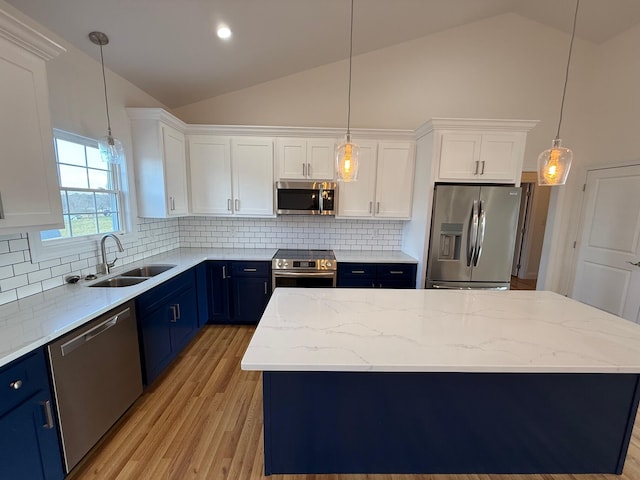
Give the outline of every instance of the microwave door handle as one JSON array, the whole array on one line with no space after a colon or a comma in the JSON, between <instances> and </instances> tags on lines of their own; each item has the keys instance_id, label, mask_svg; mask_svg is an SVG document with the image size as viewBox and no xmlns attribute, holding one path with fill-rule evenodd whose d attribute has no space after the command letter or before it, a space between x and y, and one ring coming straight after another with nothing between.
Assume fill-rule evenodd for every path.
<instances>
[{"instance_id":1,"label":"microwave door handle","mask_svg":"<svg viewBox=\"0 0 640 480\"><path fill-rule=\"evenodd\" d=\"M323 210L323 188L319 189L319 211L322 212Z\"/></svg>"},{"instance_id":2,"label":"microwave door handle","mask_svg":"<svg viewBox=\"0 0 640 480\"><path fill-rule=\"evenodd\" d=\"M484 207L484 203L480 200L479 209L479 218L478 231L477 246L475 254L474 263L474 267L478 265L478 262L481 256L485 234L486 214Z\"/></svg>"},{"instance_id":3,"label":"microwave door handle","mask_svg":"<svg viewBox=\"0 0 640 480\"><path fill-rule=\"evenodd\" d=\"M475 255L477 241L478 225L478 204L477 200L474 200L470 214L468 226L467 237L467 267L471 266L473 260Z\"/></svg>"}]
</instances>

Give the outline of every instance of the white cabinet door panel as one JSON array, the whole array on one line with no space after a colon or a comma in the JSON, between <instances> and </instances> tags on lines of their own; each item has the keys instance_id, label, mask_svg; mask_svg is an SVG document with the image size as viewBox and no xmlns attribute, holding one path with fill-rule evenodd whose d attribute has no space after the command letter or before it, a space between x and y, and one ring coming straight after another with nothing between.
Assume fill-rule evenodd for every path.
<instances>
[{"instance_id":1,"label":"white cabinet door panel","mask_svg":"<svg viewBox=\"0 0 640 480\"><path fill-rule=\"evenodd\" d=\"M413 177L415 164L412 145L407 143L380 143L378 150L377 179L376 193L375 216L383 218L409 219L411 215Z\"/></svg>"},{"instance_id":2,"label":"white cabinet door panel","mask_svg":"<svg viewBox=\"0 0 640 480\"><path fill-rule=\"evenodd\" d=\"M273 164L273 140L269 138L250 138L235 138L232 142L233 188L234 194L234 214L240 216L274 216L274 210L273 195L274 191Z\"/></svg>"},{"instance_id":3,"label":"white cabinet door panel","mask_svg":"<svg viewBox=\"0 0 640 480\"><path fill-rule=\"evenodd\" d=\"M374 206L376 179L377 142L356 141L360 148L359 158L358 175L357 181L353 182L338 182L338 217L372 217L374 213Z\"/></svg>"},{"instance_id":4,"label":"white cabinet door panel","mask_svg":"<svg viewBox=\"0 0 640 480\"><path fill-rule=\"evenodd\" d=\"M439 179L464 180L473 177L476 172L479 171L480 151L482 139L482 134L462 133L443 133L441 139L441 143L439 167Z\"/></svg>"},{"instance_id":5,"label":"white cabinet door panel","mask_svg":"<svg viewBox=\"0 0 640 480\"><path fill-rule=\"evenodd\" d=\"M203 136L194 136L189 139L189 159L191 186L191 210L193 214L232 215L232 195L231 172L230 141L229 137Z\"/></svg>"},{"instance_id":6,"label":"white cabinet door panel","mask_svg":"<svg viewBox=\"0 0 640 480\"><path fill-rule=\"evenodd\" d=\"M307 177L316 180L333 180L335 177L335 141L327 139L309 139L307 142Z\"/></svg>"},{"instance_id":7,"label":"white cabinet door panel","mask_svg":"<svg viewBox=\"0 0 640 480\"><path fill-rule=\"evenodd\" d=\"M480 156L480 170L479 174L480 178L487 181L498 180L512 180L515 176L515 170L521 167L521 160L519 161L523 154L522 147L524 140L521 141L518 134L491 134L483 134Z\"/></svg>"},{"instance_id":8,"label":"white cabinet door panel","mask_svg":"<svg viewBox=\"0 0 640 480\"><path fill-rule=\"evenodd\" d=\"M165 169L165 186L167 193L167 210L169 215L184 215L188 214L188 203L185 142L184 134L166 125L162 125L163 142Z\"/></svg>"},{"instance_id":9,"label":"white cabinet door panel","mask_svg":"<svg viewBox=\"0 0 640 480\"><path fill-rule=\"evenodd\" d=\"M277 138L278 165L278 179L305 179L307 175L307 148L305 139L291 138Z\"/></svg>"},{"instance_id":10,"label":"white cabinet door panel","mask_svg":"<svg viewBox=\"0 0 640 480\"><path fill-rule=\"evenodd\" d=\"M0 38L0 103L2 110L0 117L0 144L2 148L2 169L0 176L0 234L22 227L41 226L63 226L62 211L49 114L47 79L44 60Z\"/></svg>"}]
</instances>

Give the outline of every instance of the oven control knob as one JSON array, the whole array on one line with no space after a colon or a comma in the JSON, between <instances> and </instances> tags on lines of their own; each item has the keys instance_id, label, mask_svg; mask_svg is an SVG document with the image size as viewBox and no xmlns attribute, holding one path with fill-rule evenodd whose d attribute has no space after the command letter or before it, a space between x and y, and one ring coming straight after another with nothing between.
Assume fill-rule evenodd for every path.
<instances>
[{"instance_id":1,"label":"oven control knob","mask_svg":"<svg viewBox=\"0 0 640 480\"><path fill-rule=\"evenodd\" d=\"M281 267L282 262L281 260L277 260L276 263L276 267L279 268Z\"/></svg>"},{"instance_id":2,"label":"oven control knob","mask_svg":"<svg viewBox=\"0 0 640 480\"><path fill-rule=\"evenodd\" d=\"M287 261L286 260L283 262L283 266L285 267L289 267L287 266L289 265Z\"/></svg>"},{"instance_id":3,"label":"oven control knob","mask_svg":"<svg viewBox=\"0 0 640 480\"><path fill-rule=\"evenodd\" d=\"M331 266L331 262L328 260L327 259L325 266L328 268L332 267Z\"/></svg>"}]
</instances>

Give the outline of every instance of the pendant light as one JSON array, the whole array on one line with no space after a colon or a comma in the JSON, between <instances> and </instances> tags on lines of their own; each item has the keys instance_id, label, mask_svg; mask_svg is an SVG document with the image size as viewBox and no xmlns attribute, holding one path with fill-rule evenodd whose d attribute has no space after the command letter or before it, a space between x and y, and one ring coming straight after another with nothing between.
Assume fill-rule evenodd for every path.
<instances>
[{"instance_id":1,"label":"pendant light","mask_svg":"<svg viewBox=\"0 0 640 480\"><path fill-rule=\"evenodd\" d=\"M352 50L353 38L353 18L354 0L351 0L350 25L350 39L349 62L348 106L348 110L347 129L344 143L340 144L336 150L336 168L338 181L349 182L357 180L358 170L358 166L359 146L351 142L350 125L351 95Z\"/></svg>"},{"instance_id":2,"label":"pendant light","mask_svg":"<svg viewBox=\"0 0 640 480\"><path fill-rule=\"evenodd\" d=\"M567 62L560 112L558 127L556 136L552 143L552 147L546 150L540 154L537 161L538 165L538 185L543 186L564 185L568 175L573 157L573 152L569 149L562 146L560 136L560 130L562 119L572 51L575 34L577 17L580 0L576 0L576 6L574 15L572 32Z\"/></svg>"},{"instance_id":3,"label":"pendant light","mask_svg":"<svg viewBox=\"0 0 640 480\"><path fill-rule=\"evenodd\" d=\"M124 150L121 142L112 136L110 121L108 102L105 71L104 67L103 46L109 43L107 35L101 32L94 31L89 34L89 37L92 42L100 46L100 50L102 71L104 90L105 103L107 120L107 135L98 140L98 147L102 160L108 163L121 163L124 156Z\"/></svg>"}]
</instances>

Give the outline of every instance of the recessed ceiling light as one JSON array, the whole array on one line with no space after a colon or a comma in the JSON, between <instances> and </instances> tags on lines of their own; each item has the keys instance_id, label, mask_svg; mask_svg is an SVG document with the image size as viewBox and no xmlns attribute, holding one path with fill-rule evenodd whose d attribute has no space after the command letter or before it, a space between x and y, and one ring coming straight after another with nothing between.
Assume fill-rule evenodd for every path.
<instances>
[{"instance_id":1,"label":"recessed ceiling light","mask_svg":"<svg viewBox=\"0 0 640 480\"><path fill-rule=\"evenodd\" d=\"M217 32L217 36L222 39L227 39L231 37L231 31L228 26L222 25L218 27Z\"/></svg>"}]
</instances>

